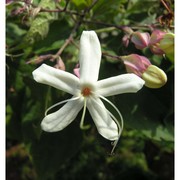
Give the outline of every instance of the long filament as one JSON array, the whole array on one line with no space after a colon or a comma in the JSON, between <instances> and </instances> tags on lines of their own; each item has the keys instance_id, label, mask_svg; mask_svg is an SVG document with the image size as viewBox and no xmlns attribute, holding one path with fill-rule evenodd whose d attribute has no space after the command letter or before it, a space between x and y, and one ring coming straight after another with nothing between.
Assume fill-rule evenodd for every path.
<instances>
[{"instance_id":1,"label":"long filament","mask_svg":"<svg viewBox=\"0 0 180 180\"><path fill-rule=\"evenodd\" d=\"M110 116L111 116L117 125L118 127L118 131L119 129L118 134L118 139L113 142L113 147L111 151L111 155L113 154L115 147L116 147L121 135L123 128L124 125L123 120L122 114L120 112L114 104L106 98L100 95L99 96L100 98L104 100L108 103L115 109L118 114L120 118L121 124L119 122L115 116L108 110L100 104L98 102L98 106L99 104L102 108L106 109L106 110Z\"/></svg>"},{"instance_id":2,"label":"long filament","mask_svg":"<svg viewBox=\"0 0 180 180\"><path fill-rule=\"evenodd\" d=\"M67 102L76 100L80 98L81 97L75 97L73 98L61 101L49 107L45 112L45 116L47 116L48 112L53 108L57 106Z\"/></svg>"},{"instance_id":3,"label":"long filament","mask_svg":"<svg viewBox=\"0 0 180 180\"><path fill-rule=\"evenodd\" d=\"M123 122L123 118L121 113L115 105L110 101L106 98L100 95L98 96L107 102L115 109L119 116L120 117L122 129L123 129L124 123Z\"/></svg>"}]
</instances>

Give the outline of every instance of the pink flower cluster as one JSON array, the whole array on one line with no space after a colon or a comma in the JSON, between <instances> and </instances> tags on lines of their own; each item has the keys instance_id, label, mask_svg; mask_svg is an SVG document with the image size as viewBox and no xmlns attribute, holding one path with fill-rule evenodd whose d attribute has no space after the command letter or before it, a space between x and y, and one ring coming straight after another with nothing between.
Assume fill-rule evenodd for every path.
<instances>
[{"instance_id":1,"label":"pink flower cluster","mask_svg":"<svg viewBox=\"0 0 180 180\"><path fill-rule=\"evenodd\" d=\"M164 52L159 45L160 45L160 41L163 39L166 32L165 32L158 30L154 30L151 35L147 32L143 32L135 31L136 32L131 31L129 35L129 33L124 36L123 38L123 42L126 47L128 46L130 40L134 44L136 48L141 50L145 48L149 47L153 54L161 55L165 53Z\"/></svg>"}]
</instances>

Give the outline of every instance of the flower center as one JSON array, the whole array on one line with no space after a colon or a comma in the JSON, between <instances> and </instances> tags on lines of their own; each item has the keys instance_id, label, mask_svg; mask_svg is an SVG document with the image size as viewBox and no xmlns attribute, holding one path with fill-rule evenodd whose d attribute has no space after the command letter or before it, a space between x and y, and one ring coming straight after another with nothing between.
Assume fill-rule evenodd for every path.
<instances>
[{"instance_id":1,"label":"flower center","mask_svg":"<svg viewBox=\"0 0 180 180\"><path fill-rule=\"evenodd\" d=\"M83 96L87 96L91 95L91 89L88 87L86 87L82 89L81 93Z\"/></svg>"}]
</instances>

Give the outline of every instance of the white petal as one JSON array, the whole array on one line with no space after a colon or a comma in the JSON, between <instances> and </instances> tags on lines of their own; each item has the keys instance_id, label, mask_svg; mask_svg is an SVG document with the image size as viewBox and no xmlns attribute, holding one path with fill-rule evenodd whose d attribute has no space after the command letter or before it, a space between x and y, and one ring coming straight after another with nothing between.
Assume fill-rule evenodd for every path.
<instances>
[{"instance_id":1,"label":"white petal","mask_svg":"<svg viewBox=\"0 0 180 180\"><path fill-rule=\"evenodd\" d=\"M50 132L54 132L62 130L67 126L74 120L81 109L82 109L83 105L83 100L81 99L76 100L67 102L64 106L57 111L46 116L41 123L41 126L44 131Z\"/></svg>"},{"instance_id":2,"label":"white petal","mask_svg":"<svg viewBox=\"0 0 180 180\"><path fill-rule=\"evenodd\" d=\"M75 94L78 92L76 91L79 84L79 79L75 76L74 75L64 71L57 69L54 68L45 64L43 64L32 73L35 80L40 83L49 85L58 89L74 95Z\"/></svg>"},{"instance_id":3,"label":"white petal","mask_svg":"<svg viewBox=\"0 0 180 180\"><path fill-rule=\"evenodd\" d=\"M81 82L86 83L90 81L94 82L97 81L99 73L99 69L101 58L101 49L99 40L95 32L93 31L83 31L83 32L80 39L80 51L79 55L80 71L80 78Z\"/></svg>"},{"instance_id":4,"label":"white petal","mask_svg":"<svg viewBox=\"0 0 180 180\"><path fill-rule=\"evenodd\" d=\"M102 101L98 98L89 98L87 102L87 107L97 128L99 133L105 138L109 140L117 140L118 138L118 128L116 124L110 116L107 111L107 110L104 105Z\"/></svg>"},{"instance_id":5,"label":"white petal","mask_svg":"<svg viewBox=\"0 0 180 180\"><path fill-rule=\"evenodd\" d=\"M121 75L113 77L98 81L97 84L97 94L99 94L105 97L124 93L132 93L136 92L142 88L144 84L144 80L141 79L141 78L134 74L124 74L122 75Z\"/></svg>"}]
</instances>

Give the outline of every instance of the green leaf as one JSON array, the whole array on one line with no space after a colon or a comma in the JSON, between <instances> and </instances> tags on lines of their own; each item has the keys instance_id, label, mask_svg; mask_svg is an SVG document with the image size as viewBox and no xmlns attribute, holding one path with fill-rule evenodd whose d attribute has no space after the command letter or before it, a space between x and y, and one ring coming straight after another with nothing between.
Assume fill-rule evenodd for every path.
<instances>
[{"instance_id":1,"label":"green leaf","mask_svg":"<svg viewBox=\"0 0 180 180\"><path fill-rule=\"evenodd\" d=\"M24 85L22 76L20 72L15 70L18 66L18 64L16 63L12 63L12 61L10 59L7 63L9 70L7 73L7 82L6 86L7 90L7 99L6 99L8 103L7 105L7 109L6 109L8 117L6 126L7 136L7 137L12 138L18 140L22 140L22 132L21 121L22 103L24 96ZM11 91L9 90L12 89Z\"/></svg>"},{"instance_id":2,"label":"green leaf","mask_svg":"<svg viewBox=\"0 0 180 180\"><path fill-rule=\"evenodd\" d=\"M17 41L21 41L19 40L23 38L22 37L24 34L25 36L26 30L20 28L18 25L11 22L7 22L6 27L6 38L7 36L6 41L7 45L9 45L13 44Z\"/></svg>"},{"instance_id":3,"label":"green leaf","mask_svg":"<svg viewBox=\"0 0 180 180\"><path fill-rule=\"evenodd\" d=\"M94 18L101 17L102 19L105 15L106 16L106 20L104 21L112 21L114 16L116 16L121 9L120 8L122 4L123 2L124 4L124 0L108 0L110 1L103 0L99 0L95 6L93 8L93 14Z\"/></svg>"},{"instance_id":4,"label":"green leaf","mask_svg":"<svg viewBox=\"0 0 180 180\"><path fill-rule=\"evenodd\" d=\"M24 43L33 44L38 41L44 39L47 35L49 31L49 24L55 20L57 19L56 13L48 12L41 12L35 17L36 18L32 21L31 26L24 39ZM51 9L55 9L55 1L49 0L41 0L40 4L39 2L39 7L51 10Z\"/></svg>"},{"instance_id":5,"label":"green leaf","mask_svg":"<svg viewBox=\"0 0 180 180\"><path fill-rule=\"evenodd\" d=\"M168 110L166 106L154 96L151 92L144 88L144 89L139 92L136 94L126 94L119 96L114 101L118 104L117 105L121 111L124 118L125 127L128 127L138 131L140 133L151 139L160 141L164 140L165 141L174 141L174 136L173 119L171 119L171 123L162 123L165 119L168 114Z\"/></svg>"},{"instance_id":6,"label":"green leaf","mask_svg":"<svg viewBox=\"0 0 180 180\"><path fill-rule=\"evenodd\" d=\"M27 101L26 108L23 108L22 119L22 128L23 138L25 142L30 141L32 141L34 139L38 139L41 133L40 122L43 118L43 113L42 113L44 109L44 104L42 102L33 100L32 101L28 100Z\"/></svg>"},{"instance_id":7,"label":"green leaf","mask_svg":"<svg viewBox=\"0 0 180 180\"><path fill-rule=\"evenodd\" d=\"M50 26L49 32L47 36L47 37L40 41L35 43L34 48L34 52L38 54L46 52L52 50L59 49L64 42L68 37L71 31L71 29L67 21L63 20L61 21L54 21ZM58 27L60 28L57 28Z\"/></svg>"},{"instance_id":8,"label":"green leaf","mask_svg":"<svg viewBox=\"0 0 180 180\"><path fill-rule=\"evenodd\" d=\"M87 7L91 5L92 1L93 0L71 0L71 4L72 2L76 7L78 10L82 10Z\"/></svg>"},{"instance_id":9,"label":"green leaf","mask_svg":"<svg viewBox=\"0 0 180 180\"><path fill-rule=\"evenodd\" d=\"M144 0L142 4L142 1L134 0L131 2L133 3L129 3L129 7L128 8L127 13L139 13L146 12L151 8L154 6L157 6L156 2L155 4L156 0Z\"/></svg>"},{"instance_id":10,"label":"green leaf","mask_svg":"<svg viewBox=\"0 0 180 180\"><path fill-rule=\"evenodd\" d=\"M32 79L27 76L22 77L24 78L23 80L26 86L25 91L25 96L22 103L23 103L22 114L21 112L22 120L22 130L24 141L27 142L37 139L39 139L41 132L40 122L41 122L44 116L45 109L48 91L48 86L45 86L45 87L38 84ZM21 69L22 71L24 70L22 69Z\"/></svg>"}]
</instances>

